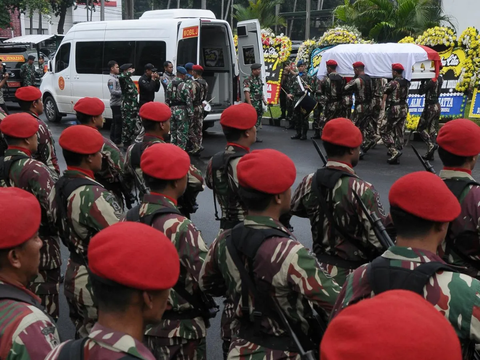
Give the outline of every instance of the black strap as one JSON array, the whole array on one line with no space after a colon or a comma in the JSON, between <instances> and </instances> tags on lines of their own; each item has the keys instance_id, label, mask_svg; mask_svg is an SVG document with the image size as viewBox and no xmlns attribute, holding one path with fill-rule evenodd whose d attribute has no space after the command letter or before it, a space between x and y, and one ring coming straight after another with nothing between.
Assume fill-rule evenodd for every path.
<instances>
[{"instance_id":1,"label":"black strap","mask_svg":"<svg viewBox=\"0 0 480 360\"><path fill-rule=\"evenodd\" d=\"M139 213L141 204L134 207L127 212L126 216L126 220L134 222L140 222L149 226L152 226L154 219L158 216L166 214L175 214L183 216L179 210L175 208L169 207L162 207L156 210L150 214L142 217L141 218Z\"/></svg>"},{"instance_id":2,"label":"black strap","mask_svg":"<svg viewBox=\"0 0 480 360\"><path fill-rule=\"evenodd\" d=\"M454 194L456 198L460 200L461 195L468 186L472 185L476 186L480 186L480 184L470 179L466 178L457 178L453 179L444 179L444 181L447 186L453 194Z\"/></svg>"},{"instance_id":3,"label":"black strap","mask_svg":"<svg viewBox=\"0 0 480 360\"><path fill-rule=\"evenodd\" d=\"M370 103L372 98L372 80L370 76L366 74L363 74L359 75L359 78L362 79L365 85L365 92L364 90L365 96L365 103Z\"/></svg>"},{"instance_id":4,"label":"black strap","mask_svg":"<svg viewBox=\"0 0 480 360\"><path fill-rule=\"evenodd\" d=\"M10 187L10 183L9 179L11 167L12 167L14 163L22 159L26 159L30 158L26 155L12 155L9 160L5 161L5 157L1 157L0 160L0 179L3 180L7 187Z\"/></svg>"},{"instance_id":5,"label":"black strap","mask_svg":"<svg viewBox=\"0 0 480 360\"><path fill-rule=\"evenodd\" d=\"M57 360L84 360L84 353L85 343L91 338L87 337L81 339L69 341L64 344L58 354ZM127 354L118 360L137 360L140 358Z\"/></svg>"},{"instance_id":6,"label":"black strap","mask_svg":"<svg viewBox=\"0 0 480 360\"><path fill-rule=\"evenodd\" d=\"M4 283L0 285L0 300L14 300L20 302L26 303L34 306L43 311L45 310L43 306L33 297L26 292L14 286Z\"/></svg>"}]
</instances>

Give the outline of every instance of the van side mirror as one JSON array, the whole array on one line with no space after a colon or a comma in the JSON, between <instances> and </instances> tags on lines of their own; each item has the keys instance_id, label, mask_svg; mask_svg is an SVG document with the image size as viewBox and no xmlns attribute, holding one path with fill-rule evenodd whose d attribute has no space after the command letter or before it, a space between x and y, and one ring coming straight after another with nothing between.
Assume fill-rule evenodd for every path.
<instances>
[{"instance_id":1,"label":"van side mirror","mask_svg":"<svg viewBox=\"0 0 480 360\"><path fill-rule=\"evenodd\" d=\"M53 60L49 60L48 64L48 68L49 72L52 72L53 74Z\"/></svg>"}]
</instances>

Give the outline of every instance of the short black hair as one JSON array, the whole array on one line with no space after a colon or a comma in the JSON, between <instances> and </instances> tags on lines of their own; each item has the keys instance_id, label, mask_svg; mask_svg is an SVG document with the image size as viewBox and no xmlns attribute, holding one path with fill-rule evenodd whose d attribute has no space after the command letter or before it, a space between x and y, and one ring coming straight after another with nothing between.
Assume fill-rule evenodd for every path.
<instances>
[{"instance_id":1,"label":"short black hair","mask_svg":"<svg viewBox=\"0 0 480 360\"><path fill-rule=\"evenodd\" d=\"M102 281L95 275L91 275L90 278L94 295L100 311L115 312L123 312L127 310L135 293L140 293L141 291L136 289L130 288L123 285L108 281L108 285L106 282Z\"/></svg>"},{"instance_id":2,"label":"short black hair","mask_svg":"<svg viewBox=\"0 0 480 360\"><path fill-rule=\"evenodd\" d=\"M76 112L76 117L79 123L84 125L89 123L93 117L93 116L85 114L78 112Z\"/></svg>"},{"instance_id":3,"label":"short black hair","mask_svg":"<svg viewBox=\"0 0 480 360\"><path fill-rule=\"evenodd\" d=\"M323 145L326 152L328 158L333 157L341 157L345 155L349 150L351 148L330 143L330 142L323 141Z\"/></svg>"},{"instance_id":4,"label":"short black hair","mask_svg":"<svg viewBox=\"0 0 480 360\"><path fill-rule=\"evenodd\" d=\"M222 129L226 138L227 142L233 142L237 141L241 138L245 131L246 130L242 130L230 127L224 126L222 126Z\"/></svg>"},{"instance_id":5,"label":"short black hair","mask_svg":"<svg viewBox=\"0 0 480 360\"><path fill-rule=\"evenodd\" d=\"M238 189L238 194L240 198L248 210L258 211L262 211L266 210L272 201L275 195L264 193L253 189L247 188L240 186Z\"/></svg>"},{"instance_id":6,"label":"short black hair","mask_svg":"<svg viewBox=\"0 0 480 360\"><path fill-rule=\"evenodd\" d=\"M164 68L169 66L169 65L173 63L170 61L165 61L163 65L164 67Z\"/></svg>"},{"instance_id":7,"label":"short black hair","mask_svg":"<svg viewBox=\"0 0 480 360\"><path fill-rule=\"evenodd\" d=\"M431 221L420 218L414 215L408 213L398 207L392 206L390 210L391 217L398 236L408 239L411 239L419 237L424 236L435 226L436 222Z\"/></svg>"},{"instance_id":8,"label":"short black hair","mask_svg":"<svg viewBox=\"0 0 480 360\"><path fill-rule=\"evenodd\" d=\"M119 64L114 60L110 60L107 65L109 69L110 69L116 65L117 64Z\"/></svg>"},{"instance_id":9,"label":"short black hair","mask_svg":"<svg viewBox=\"0 0 480 360\"><path fill-rule=\"evenodd\" d=\"M195 72L200 76L202 76L204 71L202 70L192 70Z\"/></svg>"},{"instance_id":10,"label":"short black hair","mask_svg":"<svg viewBox=\"0 0 480 360\"><path fill-rule=\"evenodd\" d=\"M23 112L30 112L32 105L34 101L27 101L19 100L17 99L20 107Z\"/></svg>"},{"instance_id":11,"label":"short black hair","mask_svg":"<svg viewBox=\"0 0 480 360\"><path fill-rule=\"evenodd\" d=\"M15 145L21 143L22 139L23 141L24 139L13 137L3 134L3 136L8 145Z\"/></svg>"},{"instance_id":12,"label":"short black hair","mask_svg":"<svg viewBox=\"0 0 480 360\"><path fill-rule=\"evenodd\" d=\"M399 74L399 75L403 75L403 70L397 69L393 70Z\"/></svg>"},{"instance_id":13,"label":"short black hair","mask_svg":"<svg viewBox=\"0 0 480 360\"><path fill-rule=\"evenodd\" d=\"M169 184L172 184L173 180L168 180L158 179L150 176L144 173L143 174L145 182L145 183L151 190L160 192L164 190Z\"/></svg>"},{"instance_id":14,"label":"short black hair","mask_svg":"<svg viewBox=\"0 0 480 360\"><path fill-rule=\"evenodd\" d=\"M330 68L333 70L336 70L337 66L338 65L327 65L327 69Z\"/></svg>"},{"instance_id":15,"label":"short black hair","mask_svg":"<svg viewBox=\"0 0 480 360\"><path fill-rule=\"evenodd\" d=\"M87 155L75 153L65 149L62 149L62 151L65 161L68 166L77 166L81 165L83 158L89 155Z\"/></svg>"},{"instance_id":16,"label":"short black hair","mask_svg":"<svg viewBox=\"0 0 480 360\"><path fill-rule=\"evenodd\" d=\"M459 156L451 153L439 146L438 150L438 154L444 166L449 167L459 167L465 164L469 157Z\"/></svg>"},{"instance_id":17,"label":"short black hair","mask_svg":"<svg viewBox=\"0 0 480 360\"><path fill-rule=\"evenodd\" d=\"M142 119L142 124L146 132L152 131L156 130L156 125L157 127L158 122L150 120L144 119Z\"/></svg>"}]
</instances>

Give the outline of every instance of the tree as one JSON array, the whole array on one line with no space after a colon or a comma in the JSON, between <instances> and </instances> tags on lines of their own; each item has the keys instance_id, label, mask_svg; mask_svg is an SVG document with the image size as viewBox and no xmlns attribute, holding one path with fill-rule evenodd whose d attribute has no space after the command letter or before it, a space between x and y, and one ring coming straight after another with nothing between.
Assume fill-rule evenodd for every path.
<instances>
[{"instance_id":1,"label":"tree","mask_svg":"<svg viewBox=\"0 0 480 360\"><path fill-rule=\"evenodd\" d=\"M53 11L55 16L59 17L59 19L57 29L57 34L63 34L64 32L64 27L67 10L75 4L75 0L50 0L51 7Z\"/></svg>"},{"instance_id":2,"label":"tree","mask_svg":"<svg viewBox=\"0 0 480 360\"><path fill-rule=\"evenodd\" d=\"M283 0L249 0L249 4L248 7L238 4L234 5L235 13L234 17L238 21L253 19L258 19L262 28L272 28L276 25L286 26L286 22L284 18L275 16L275 6L283 3Z\"/></svg>"},{"instance_id":3,"label":"tree","mask_svg":"<svg viewBox=\"0 0 480 360\"><path fill-rule=\"evenodd\" d=\"M50 10L50 5L48 0L1 0L0 3L0 28L7 28L11 27L10 13L11 15L17 10L21 13L25 14L26 12L31 18L34 12L38 10L42 14L48 13Z\"/></svg>"},{"instance_id":4,"label":"tree","mask_svg":"<svg viewBox=\"0 0 480 360\"><path fill-rule=\"evenodd\" d=\"M345 0L345 4L337 7L334 12L338 24L352 25L358 28L363 37L372 39L378 42L398 41L406 36L411 36L415 37L419 35L429 28L440 25L441 22L447 22L451 24L450 20L447 16L443 14L441 5L438 0L356 0L352 5L349 0Z\"/></svg>"}]
</instances>

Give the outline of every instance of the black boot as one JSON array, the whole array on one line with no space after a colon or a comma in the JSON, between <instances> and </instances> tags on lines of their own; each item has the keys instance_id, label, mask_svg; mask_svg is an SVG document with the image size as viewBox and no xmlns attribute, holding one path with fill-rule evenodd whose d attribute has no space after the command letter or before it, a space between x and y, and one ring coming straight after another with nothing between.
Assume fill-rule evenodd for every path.
<instances>
[{"instance_id":1,"label":"black boot","mask_svg":"<svg viewBox=\"0 0 480 360\"><path fill-rule=\"evenodd\" d=\"M300 140L307 140L307 134L308 130L309 129L305 130L302 132L302 137L301 135Z\"/></svg>"},{"instance_id":2,"label":"black boot","mask_svg":"<svg viewBox=\"0 0 480 360\"><path fill-rule=\"evenodd\" d=\"M293 136L291 136L291 139L301 139L302 136L299 130L297 130L297 133Z\"/></svg>"},{"instance_id":3,"label":"black boot","mask_svg":"<svg viewBox=\"0 0 480 360\"><path fill-rule=\"evenodd\" d=\"M293 121L289 121L289 124L286 129L294 129L295 127L295 125Z\"/></svg>"}]
</instances>

